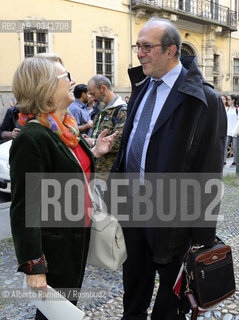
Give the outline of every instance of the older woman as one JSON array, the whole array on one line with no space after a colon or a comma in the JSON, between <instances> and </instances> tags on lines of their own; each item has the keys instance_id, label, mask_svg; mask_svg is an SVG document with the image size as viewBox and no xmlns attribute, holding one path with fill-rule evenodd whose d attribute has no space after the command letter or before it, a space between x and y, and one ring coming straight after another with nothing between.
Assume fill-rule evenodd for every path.
<instances>
[{"instance_id":1,"label":"older woman","mask_svg":"<svg viewBox=\"0 0 239 320\"><path fill-rule=\"evenodd\" d=\"M36 220L40 219L40 207L31 199L25 199L25 191L26 185L25 174L30 172L37 173L81 173L83 169L89 176L94 170L94 158L110 151L115 139L116 134L106 137L106 131L100 136L95 147L91 150L79 134L77 124L73 116L67 109L70 103L74 100L73 91L74 82L63 66L61 58L57 56L38 55L24 60L17 69L14 76L12 88L19 105L19 123L24 127L13 142L10 152L10 170L12 190L12 202L10 212L12 233L17 257L19 265L18 270L27 274L27 284L33 288L44 288L47 284L56 288L81 288L88 250L90 228L85 228L84 224L89 224L89 219L85 219L83 227L59 228L26 227L26 205L30 204L31 214ZM37 320L46 318L38 309L36 315ZM90 203L86 193L86 205Z\"/></svg>"}]
</instances>

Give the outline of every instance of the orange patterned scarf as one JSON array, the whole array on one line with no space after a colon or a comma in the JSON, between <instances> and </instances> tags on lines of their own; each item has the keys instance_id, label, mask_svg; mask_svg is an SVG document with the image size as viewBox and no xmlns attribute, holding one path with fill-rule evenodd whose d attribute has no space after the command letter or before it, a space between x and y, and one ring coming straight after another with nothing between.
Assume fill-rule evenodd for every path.
<instances>
[{"instance_id":1,"label":"orange patterned scarf","mask_svg":"<svg viewBox=\"0 0 239 320\"><path fill-rule=\"evenodd\" d=\"M73 147L74 149L78 144L79 139L80 141L79 135L79 131L76 120L75 119L69 110L67 109L63 122L62 122L56 117L54 113L40 113L35 115L19 113L19 117L18 122L22 127L30 120L34 118L38 120L42 125L50 129L59 136L62 141L69 147Z\"/></svg>"}]
</instances>

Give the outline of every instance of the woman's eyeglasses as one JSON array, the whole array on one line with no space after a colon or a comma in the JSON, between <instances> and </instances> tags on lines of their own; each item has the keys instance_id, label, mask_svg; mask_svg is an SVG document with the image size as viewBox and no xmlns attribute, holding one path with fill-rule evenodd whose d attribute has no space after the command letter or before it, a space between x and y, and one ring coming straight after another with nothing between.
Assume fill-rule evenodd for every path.
<instances>
[{"instance_id":1,"label":"woman's eyeglasses","mask_svg":"<svg viewBox=\"0 0 239 320\"><path fill-rule=\"evenodd\" d=\"M71 78L70 73L66 71L64 74L57 76L58 79L66 77L68 78L69 82L71 82Z\"/></svg>"}]
</instances>

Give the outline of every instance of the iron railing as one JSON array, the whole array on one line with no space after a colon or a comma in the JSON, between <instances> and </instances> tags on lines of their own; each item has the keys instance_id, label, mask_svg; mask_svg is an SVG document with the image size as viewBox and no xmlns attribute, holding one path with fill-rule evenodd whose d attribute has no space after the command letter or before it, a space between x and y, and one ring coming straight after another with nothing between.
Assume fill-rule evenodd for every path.
<instances>
[{"instance_id":1,"label":"iron railing","mask_svg":"<svg viewBox=\"0 0 239 320\"><path fill-rule=\"evenodd\" d=\"M229 8L207 0L132 0L131 4L133 9L137 5L147 5L177 13L182 13L186 15L192 16L206 20L209 20L220 25L230 27L236 30L237 28L237 13Z\"/></svg>"}]
</instances>

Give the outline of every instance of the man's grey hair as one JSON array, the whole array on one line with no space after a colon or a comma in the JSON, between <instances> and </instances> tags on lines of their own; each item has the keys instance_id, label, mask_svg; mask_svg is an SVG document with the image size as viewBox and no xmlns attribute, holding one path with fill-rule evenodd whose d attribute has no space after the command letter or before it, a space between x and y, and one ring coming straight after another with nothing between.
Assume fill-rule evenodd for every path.
<instances>
[{"instance_id":1,"label":"man's grey hair","mask_svg":"<svg viewBox=\"0 0 239 320\"><path fill-rule=\"evenodd\" d=\"M94 82L96 87L98 88L96 89L100 89L101 85L105 85L108 89L112 91L112 85L109 79L106 77L102 75L97 75L93 77L89 80Z\"/></svg>"},{"instance_id":2,"label":"man's grey hair","mask_svg":"<svg viewBox=\"0 0 239 320\"><path fill-rule=\"evenodd\" d=\"M172 45L176 45L177 49L175 56L179 58L181 54L182 39L180 34L176 26L168 20L154 17L148 20L145 24L145 25L154 24L160 24L164 26L165 26L165 30L161 38L162 49L163 53L167 50L168 47Z\"/></svg>"}]
</instances>

